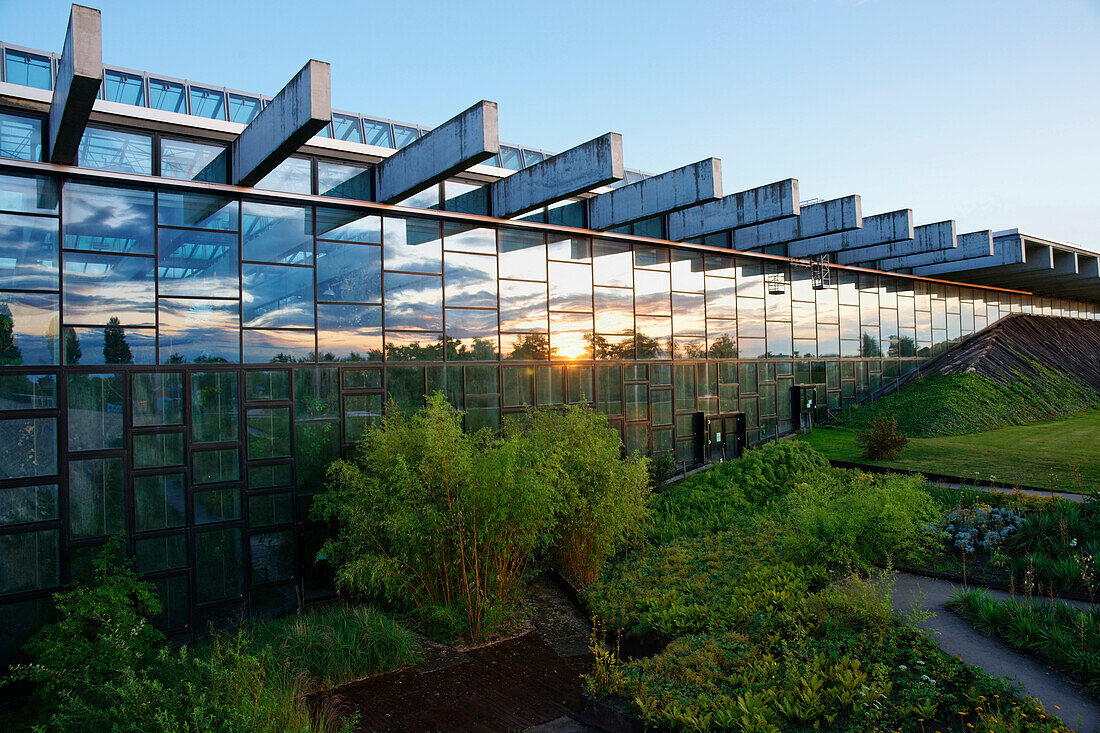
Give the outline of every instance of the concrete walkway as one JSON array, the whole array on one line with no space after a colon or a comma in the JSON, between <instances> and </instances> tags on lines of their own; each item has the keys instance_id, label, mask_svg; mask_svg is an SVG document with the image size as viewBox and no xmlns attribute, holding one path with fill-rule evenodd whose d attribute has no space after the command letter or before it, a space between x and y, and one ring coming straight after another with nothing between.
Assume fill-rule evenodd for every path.
<instances>
[{"instance_id":1,"label":"concrete walkway","mask_svg":"<svg viewBox=\"0 0 1100 733\"><path fill-rule=\"evenodd\" d=\"M1040 700L1050 714L1056 715L1069 726L1082 733L1100 733L1100 702L1088 695L1066 677L1029 656L1013 649L1001 640L985 635L944 607L958 586L950 582L904 573L895 573L891 602L896 613L910 615L915 610L922 613L933 612L935 617L924 619L917 626L928 631L939 646L947 653L960 656L963 661L981 668L996 677L1015 680L1024 693ZM1008 599L1010 594L990 589L990 595L999 599ZM1071 604L1087 608L1089 604L1075 601L1066 601Z\"/></svg>"}]
</instances>

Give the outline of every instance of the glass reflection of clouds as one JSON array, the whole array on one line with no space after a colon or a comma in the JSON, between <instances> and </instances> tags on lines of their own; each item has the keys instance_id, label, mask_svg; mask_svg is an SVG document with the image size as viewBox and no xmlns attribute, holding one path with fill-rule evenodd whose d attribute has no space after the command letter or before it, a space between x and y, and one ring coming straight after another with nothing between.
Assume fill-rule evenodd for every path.
<instances>
[{"instance_id":1,"label":"glass reflection of clouds","mask_svg":"<svg viewBox=\"0 0 1100 733\"><path fill-rule=\"evenodd\" d=\"M382 243L381 217L371 215L355 210L326 207L317 207L316 212L317 239L376 244Z\"/></svg>"},{"instance_id":2,"label":"glass reflection of clouds","mask_svg":"<svg viewBox=\"0 0 1100 733\"><path fill-rule=\"evenodd\" d=\"M63 254L63 272L64 312L66 324L106 325L111 318L117 318L122 326L155 326L155 264L153 258L69 252Z\"/></svg>"},{"instance_id":3,"label":"glass reflection of clouds","mask_svg":"<svg viewBox=\"0 0 1100 733\"><path fill-rule=\"evenodd\" d=\"M57 219L38 217L0 214L0 288L31 290L57 290L59 281L58 270L58 224Z\"/></svg>"},{"instance_id":4,"label":"glass reflection of clouds","mask_svg":"<svg viewBox=\"0 0 1100 733\"><path fill-rule=\"evenodd\" d=\"M238 363L240 359L240 311L238 302L231 301L161 298L158 302L159 340L159 359L161 363L216 362Z\"/></svg>"},{"instance_id":5,"label":"glass reflection of clouds","mask_svg":"<svg viewBox=\"0 0 1100 733\"><path fill-rule=\"evenodd\" d=\"M549 305L552 310L580 312L592 312L593 304L591 265L560 262L549 262Z\"/></svg>"},{"instance_id":6,"label":"glass reflection of clouds","mask_svg":"<svg viewBox=\"0 0 1100 733\"><path fill-rule=\"evenodd\" d=\"M633 295L631 289L619 288L594 287L595 325L596 331L603 334L628 334L633 332L634 328Z\"/></svg>"},{"instance_id":7,"label":"glass reflection of clouds","mask_svg":"<svg viewBox=\"0 0 1100 733\"><path fill-rule=\"evenodd\" d=\"M499 234L499 277L507 278L542 281L546 281L546 264L547 254L544 234L508 229L500 229Z\"/></svg>"},{"instance_id":8,"label":"glass reflection of clouds","mask_svg":"<svg viewBox=\"0 0 1100 733\"><path fill-rule=\"evenodd\" d=\"M158 265L159 293L165 295L238 298L239 294L239 274L238 239L236 233L160 229Z\"/></svg>"},{"instance_id":9,"label":"glass reflection of clouds","mask_svg":"<svg viewBox=\"0 0 1100 733\"><path fill-rule=\"evenodd\" d=\"M674 334L679 335L697 335L701 336L705 334L705 300L703 294L672 293Z\"/></svg>"},{"instance_id":10,"label":"glass reflection of clouds","mask_svg":"<svg viewBox=\"0 0 1100 733\"><path fill-rule=\"evenodd\" d=\"M702 293L704 289L704 262L702 253L676 251L672 252L672 290L683 292L693 292Z\"/></svg>"},{"instance_id":11,"label":"glass reflection of clouds","mask_svg":"<svg viewBox=\"0 0 1100 733\"><path fill-rule=\"evenodd\" d=\"M442 278L436 276L386 272L384 276L385 298L385 327L437 331L442 329Z\"/></svg>"},{"instance_id":12,"label":"glass reflection of clouds","mask_svg":"<svg viewBox=\"0 0 1100 733\"><path fill-rule=\"evenodd\" d=\"M548 238L548 258L554 260L589 263L591 259L591 241L585 238L575 237L564 237L560 235L550 234Z\"/></svg>"},{"instance_id":13,"label":"glass reflection of clouds","mask_svg":"<svg viewBox=\"0 0 1100 733\"><path fill-rule=\"evenodd\" d=\"M185 227L226 231L237 231L238 227L239 201L216 195L163 191L158 194L158 224L162 226Z\"/></svg>"},{"instance_id":14,"label":"glass reflection of clouds","mask_svg":"<svg viewBox=\"0 0 1100 733\"><path fill-rule=\"evenodd\" d=\"M450 222L443 222L443 237L444 249L448 251L496 255L496 234L495 229Z\"/></svg>"},{"instance_id":15,"label":"glass reflection of clouds","mask_svg":"<svg viewBox=\"0 0 1100 733\"><path fill-rule=\"evenodd\" d=\"M382 256L380 247L372 246L317 242L317 284L319 301L380 303L382 299Z\"/></svg>"},{"instance_id":16,"label":"glass reflection of clouds","mask_svg":"<svg viewBox=\"0 0 1100 733\"><path fill-rule=\"evenodd\" d=\"M9 340L0 350L0 365L27 365L50 364L55 365L59 363L59 337L58 298L57 294L11 293L0 292L0 323L11 335Z\"/></svg>"},{"instance_id":17,"label":"glass reflection of clouds","mask_svg":"<svg viewBox=\"0 0 1100 733\"><path fill-rule=\"evenodd\" d=\"M497 324L497 312L490 310L477 310L446 308L446 328L447 360L473 360L477 361L496 360L499 356L499 348Z\"/></svg>"},{"instance_id":18,"label":"glass reflection of clouds","mask_svg":"<svg viewBox=\"0 0 1100 733\"><path fill-rule=\"evenodd\" d=\"M386 218L383 223L384 261L386 270L397 270L407 272L440 273L442 264L442 250L440 224L434 220Z\"/></svg>"},{"instance_id":19,"label":"glass reflection of clouds","mask_svg":"<svg viewBox=\"0 0 1100 733\"><path fill-rule=\"evenodd\" d=\"M326 361L357 361L378 360L382 359L382 306L346 305L333 305L323 304L317 306L318 329L317 333L319 359Z\"/></svg>"},{"instance_id":20,"label":"glass reflection of clouds","mask_svg":"<svg viewBox=\"0 0 1100 733\"><path fill-rule=\"evenodd\" d=\"M546 283L502 280L499 282L500 300L500 326L502 332L547 332L547 287Z\"/></svg>"},{"instance_id":21,"label":"glass reflection of clouds","mask_svg":"<svg viewBox=\"0 0 1100 733\"><path fill-rule=\"evenodd\" d=\"M593 280L596 285L627 287L633 287L633 257L629 245L605 240L594 240L592 245L593 265Z\"/></svg>"},{"instance_id":22,"label":"glass reflection of clouds","mask_svg":"<svg viewBox=\"0 0 1100 733\"><path fill-rule=\"evenodd\" d=\"M639 360L660 359L666 359L670 357L672 344L672 321L671 317L636 316L636 355Z\"/></svg>"},{"instance_id":23,"label":"glass reflection of clouds","mask_svg":"<svg viewBox=\"0 0 1100 733\"><path fill-rule=\"evenodd\" d=\"M244 330L243 335L243 357L245 363L288 362L306 362L315 360L315 337L313 331L288 331Z\"/></svg>"},{"instance_id":24,"label":"glass reflection of clouds","mask_svg":"<svg viewBox=\"0 0 1100 733\"><path fill-rule=\"evenodd\" d=\"M64 224L64 246L69 249L91 250L132 254L152 254L154 250L154 197L151 191L111 187L83 183L67 182L63 189L65 209Z\"/></svg>"},{"instance_id":25,"label":"glass reflection of clouds","mask_svg":"<svg viewBox=\"0 0 1100 733\"><path fill-rule=\"evenodd\" d=\"M564 313L550 312L550 339L551 359L576 359L591 358L591 350L589 340L592 334L593 322L591 314Z\"/></svg>"},{"instance_id":26,"label":"glass reflection of clouds","mask_svg":"<svg viewBox=\"0 0 1100 733\"><path fill-rule=\"evenodd\" d=\"M59 201L57 183L52 177L20 174L2 174L0 178L0 209L8 211L24 213L57 214Z\"/></svg>"},{"instance_id":27,"label":"glass reflection of clouds","mask_svg":"<svg viewBox=\"0 0 1100 733\"><path fill-rule=\"evenodd\" d=\"M707 314L709 318L726 318L731 319L736 318L736 289L734 280L711 277L707 277L705 284Z\"/></svg>"},{"instance_id":28,"label":"glass reflection of clouds","mask_svg":"<svg viewBox=\"0 0 1100 733\"><path fill-rule=\"evenodd\" d=\"M309 268L251 264L245 263L242 268L243 278L243 303L242 318L244 327L269 328L290 327L313 328L314 322L313 270Z\"/></svg>"},{"instance_id":29,"label":"glass reflection of clouds","mask_svg":"<svg viewBox=\"0 0 1100 733\"><path fill-rule=\"evenodd\" d=\"M652 315L671 315L669 274L665 272L653 272L645 270L635 270L634 277L635 306L637 314Z\"/></svg>"},{"instance_id":30,"label":"glass reflection of clouds","mask_svg":"<svg viewBox=\"0 0 1100 733\"><path fill-rule=\"evenodd\" d=\"M313 230L312 211L310 207L289 206L262 204L246 201L242 207L242 239L244 260L282 264L311 264L313 259Z\"/></svg>"},{"instance_id":31,"label":"glass reflection of clouds","mask_svg":"<svg viewBox=\"0 0 1100 733\"><path fill-rule=\"evenodd\" d=\"M489 256L448 252L444 258L444 294L448 304L456 306L496 308L497 302L496 258Z\"/></svg>"}]
</instances>

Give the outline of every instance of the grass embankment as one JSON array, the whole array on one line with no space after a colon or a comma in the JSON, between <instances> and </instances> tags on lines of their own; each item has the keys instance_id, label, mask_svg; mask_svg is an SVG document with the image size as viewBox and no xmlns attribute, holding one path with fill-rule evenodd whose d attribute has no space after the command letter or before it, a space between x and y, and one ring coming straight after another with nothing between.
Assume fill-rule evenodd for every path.
<instances>
[{"instance_id":1,"label":"grass embankment","mask_svg":"<svg viewBox=\"0 0 1100 733\"><path fill-rule=\"evenodd\" d=\"M1033 362L1032 366L1037 375L1005 374L1002 382L977 373L938 375L917 379L871 404L855 407L838 421L838 426L858 429L866 427L880 414L896 418L900 432L912 438L923 438L977 433L1014 425L1024 425L1072 415L1100 406L1100 394L1076 380Z\"/></svg>"},{"instance_id":2,"label":"grass embankment","mask_svg":"<svg viewBox=\"0 0 1100 733\"><path fill-rule=\"evenodd\" d=\"M853 430L841 428L818 428L802 438L830 459L894 468L957 476L967 479L989 480L990 475L1003 482L1080 492L1100 486L1100 409L1042 423L1008 427L972 434L912 439L897 461L864 459Z\"/></svg>"},{"instance_id":3,"label":"grass embankment","mask_svg":"<svg viewBox=\"0 0 1100 733\"><path fill-rule=\"evenodd\" d=\"M592 693L625 697L646 725L677 730L804 731L817 729L863 731L1061 731L1066 729L1032 700L1020 701L1007 685L941 651L931 640L893 620L884 582L870 582L861 573L873 563L888 564L892 558L913 560L942 544L941 534L932 531L942 510L918 478L898 475L878 476L826 468L821 457L803 443L785 440L749 452L745 457L684 480L654 497L645 542L607 564L586 596L604 630L672 638L665 650L647 659L621 662L611 650L597 648L595 671L587 682Z\"/></svg>"}]
</instances>

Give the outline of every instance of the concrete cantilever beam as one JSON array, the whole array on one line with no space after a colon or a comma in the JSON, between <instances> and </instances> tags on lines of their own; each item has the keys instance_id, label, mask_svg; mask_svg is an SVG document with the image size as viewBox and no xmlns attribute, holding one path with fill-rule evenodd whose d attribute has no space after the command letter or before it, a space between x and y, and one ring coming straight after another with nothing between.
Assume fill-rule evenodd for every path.
<instances>
[{"instance_id":1,"label":"concrete cantilever beam","mask_svg":"<svg viewBox=\"0 0 1100 733\"><path fill-rule=\"evenodd\" d=\"M787 179L760 187L728 195L720 199L687 208L670 214L668 222L668 239L675 241L681 241L713 233L799 215L798 184L797 179Z\"/></svg>"},{"instance_id":2,"label":"concrete cantilever beam","mask_svg":"<svg viewBox=\"0 0 1100 733\"><path fill-rule=\"evenodd\" d=\"M234 185L253 186L322 129L331 122L330 64L311 59L298 73L233 141L231 147L231 165Z\"/></svg>"},{"instance_id":3,"label":"concrete cantilever beam","mask_svg":"<svg viewBox=\"0 0 1100 733\"><path fill-rule=\"evenodd\" d=\"M913 227L912 239L884 243L840 253L837 260L840 264L859 264L883 269L877 264L879 260L893 258L906 255L957 249L957 240L954 220Z\"/></svg>"},{"instance_id":4,"label":"concrete cantilever beam","mask_svg":"<svg viewBox=\"0 0 1100 733\"><path fill-rule=\"evenodd\" d=\"M718 158L709 158L699 162L663 173L588 199L587 203L589 228L596 230L605 230L626 225L655 216L666 214L706 202L722 198L721 163Z\"/></svg>"},{"instance_id":5,"label":"concrete cantilever beam","mask_svg":"<svg viewBox=\"0 0 1100 733\"><path fill-rule=\"evenodd\" d=\"M950 262L958 262L983 257L993 256L993 239L991 230L974 232L956 235L956 247L904 255L894 258L882 259L878 261L878 269L889 270L898 270L926 265Z\"/></svg>"},{"instance_id":6,"label":"concrete cantilever beam","mask_svg":"<svg viewBox=\"0 0 1100 733\"><path fill-rule=\"evenodd\" d=\"M451 176L491 157L499 152L497 103L483 100L444 123L382 161L375 168L375 199L382 203L396 203Z\"/></svg>"},{"instance_id":7,"label":"concrete cantilever beam","mask_svg":"<svg viewBox=\"0 0 1100 733\"><path fill-rule=\"evenodd\" d=\"M861 229L823 235L793 242L788 247L789 257L804 258L832 255L837 264L854 264L875 258L873 254L868 255L869 248L887 244L894 244L899 247L911 242L915 237L911 210L906 209L888 213L863 217Z\"/></svg>"},{"instance_id":8,"label":"concrete cantilever beam","mask_svg":"<svg viewBox=\"0 0 1100 733\"><path fill-rule=\"evenodd\" d=\"M511 218L568 198L597 187L623 179L624 173L621 134L609 133L541 161L490 184L489 192L493 216L497 218Z\"/></svg>"},{"instance_id":9,"label":"concrete cantilever beam","mask_svg":"<svg viewBox=\"0 0 1100 733\"><path fill-rule=\"evenodd\" d=\"M993 237L993 254L989 256L983 256L957 261L946 261L914 266L911 269L911 274L932 277L944 276L971 270L978 270L990 268L996 268L1025 262L1026 256L1023 238L1011 238Z\"/></svg>"},{"instance_id":10,"label":"concrete cantilever beam","mask_svg":"<svg viewBox=\"0 0 1100 733\"><path fill-rule=\"evenodd\" d=\"M778 244L785 244L802 239L860 228L862 224L861 199L857 194L847 197L807 204L801 204L798 216L775 220L733 230L732 247L738 250L752 250Z\"/></svg>"},{"instance_id":11,"label":"concrete cantilever beam","mask_svg":"<svg viewBox=\"0 0 1100 733\"><path fill-rule=\"evenodd\" d=\"M70 18L53 93L48 120L49 136L49 162L62 164L76 164L79 147L103 79L101 32L101 14L98 10L74 4L71 8Z\"/></svg>"}]
</instances>

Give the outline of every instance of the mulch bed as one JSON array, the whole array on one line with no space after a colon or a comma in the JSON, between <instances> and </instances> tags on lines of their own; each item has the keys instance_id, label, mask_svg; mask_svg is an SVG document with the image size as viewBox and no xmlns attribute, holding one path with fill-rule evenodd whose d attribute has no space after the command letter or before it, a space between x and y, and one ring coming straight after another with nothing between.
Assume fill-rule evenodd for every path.
<instances>
[{"instance_id":1,"label":"mulch bed","mask_svg":"<svg viewBox=\"0 0 1100 733\"><path fill-rule=\"evenodd\" d=\"M360 712L358 731L516 731L569 714L579 714L586 706L580 676L590 672L593 664L591 655L560 657L537 630L519 637L466 652L467 661L426 672L413 669L378 676L346 685L334 691L346 708Z\"/></svg>"}]
</instances>

